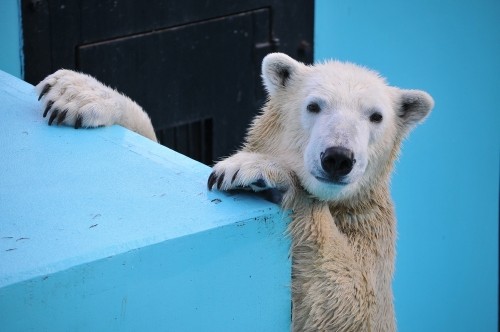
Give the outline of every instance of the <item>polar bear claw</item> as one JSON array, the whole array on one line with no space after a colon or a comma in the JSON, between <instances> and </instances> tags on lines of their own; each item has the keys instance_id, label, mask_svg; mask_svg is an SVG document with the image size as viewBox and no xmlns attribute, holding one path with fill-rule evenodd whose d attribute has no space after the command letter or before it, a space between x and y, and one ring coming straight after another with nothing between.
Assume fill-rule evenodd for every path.
<instances>
[{"instance_id":1,"label":"polar bear claw","mask_svg":"<svg viewBox=\"0 0 500 332\"><path fill-rule=\"evenodd\" d=\"M83 127L92 128L119 124L155 141L156 137L150 119L140 106L127 97L115 90L101 83L91 76L69 70L61 69L48 76L35 87L39 95L38 99L41 100L44 108L43 117L49 116L47 124L66 125L72 126L76 129Z\"/></svg>"},{"instance_id":2,"label":"polar bear claw","mask_svg":"<svg viewBox=\"0 0 500 332\"><path fill-rule=\"evenodd\" d=\"M213 168L213 171L210 176L207 183L209 190L215 188L219 190L230 190L246 188L256 192L272 189L276 189L280 191L286 191L291 185L293 181L291 172L287 171L287 168L275 160L270 160L269 157L256 153L241 151L230 157L217 163Z\"/></svg>"}]
</instances>

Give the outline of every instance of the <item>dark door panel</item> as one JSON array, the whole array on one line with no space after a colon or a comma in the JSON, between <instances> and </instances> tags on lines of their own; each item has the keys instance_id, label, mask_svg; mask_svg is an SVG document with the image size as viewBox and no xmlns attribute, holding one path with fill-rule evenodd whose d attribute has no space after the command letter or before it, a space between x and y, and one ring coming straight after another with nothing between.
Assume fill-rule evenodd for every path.
<instances>
[{"instance_id":1,"label":"dark door panel","mask_svg":"<svg viewBox=\"0 0 500 332\"><path fill-rule=\"evenodd\" d=\"M313 24L313 1L305 0L290 2L282 0L201 1L197 0L170 1L96 0L22 0L25 80L34 84L50 73L60 68L73 69L88 73L129 96L144 108L150 116L161 143L207 164L230 154L240 146L249 123L266 100L260 76L260 63L266 54L273 51L281 51L303 62L312 62Z\"/></svg>"}]
</instances>

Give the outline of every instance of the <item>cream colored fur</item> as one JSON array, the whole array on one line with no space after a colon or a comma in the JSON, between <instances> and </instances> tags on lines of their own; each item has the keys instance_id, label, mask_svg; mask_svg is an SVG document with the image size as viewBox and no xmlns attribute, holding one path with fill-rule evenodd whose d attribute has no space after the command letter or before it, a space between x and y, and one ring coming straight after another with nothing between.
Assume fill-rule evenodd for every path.
<instances>
[{"instance_id":1,"label":"cream colored fur","mask_svg":"<svg viewBox=\"0 0 500 332\"><path fill-rule=\"evenodd\" d=\"M245 144L241 150L216 164L208 182L209 189L230 190L245 187L257 191L275 189L284 194L281 206L293 212L289 232L292 239L292 331L392 331L396 329L391 285L394 268L395 242L395 221L394 210L389 191L390 174L402 141L409 131L427 116L433 106L433 99L423 91L403 90L389 86L377 73L352 64L333 61L311 66L304 65L283 54L275 53L267 56L263 62L262 74L269 98L260 115L256 117L248 132ZM61 70L49 76L37 85L51 123L90 127L119 124L156 141L154 131L148 116L137 104L89 76L66 70ZM351 172L344 177L344 184L325 178L320 159L321 154L330 146L339 146L353 151L356 161ZM370 116L378 112L383 118L380 123L370 122ZM319 104L321 111L313 113L306 108L312 103Z\"/></svg>"}]
</instances>

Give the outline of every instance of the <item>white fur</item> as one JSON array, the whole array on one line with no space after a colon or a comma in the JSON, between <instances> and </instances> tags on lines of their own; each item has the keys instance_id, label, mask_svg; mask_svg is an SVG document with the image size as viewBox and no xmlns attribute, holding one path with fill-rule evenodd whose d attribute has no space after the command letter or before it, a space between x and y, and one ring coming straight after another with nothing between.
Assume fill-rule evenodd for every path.
<instances>
[{"instance_id":1,"label":"white fur","mask_svg":"<svg viewBox=\"0 0 500 332\"><path fill-rule=\"evenodd\" d=\"M307 190L320 199L328 200L338 196L346 195L357 190L356 184L364 177L371 155L376 154L386 154L390 152L385 148L391 144L385 144L383 137L392 137L391 129L395 128L393 104L385 82L378 74L351 64L333 61L319 66L321 70L316 67L309 67L304 77L304 84L294 96L303 100L293 100L292 103L307 105L311 101L319 102L322 110L317 114L310 114L303 105L301 110L302 128L301 135L307 132L308 136L303 158L304 162L295 166L294 170L302 176L303 183ZM335 146L346 148L353 151L355 160L354 168L347 177L347 185L341 186L320 181L317 178L327 178L321 167L320 154L328 148ZM369 118L373 111L381 113L384 120L380 123L371 123ZM366 181L370 182L369 177Z\"/></svg>"},{"instance_id":2,"label":"white fur","mask_svg":"<svg viewBox=\"0 0 500 332\"><path fill-rule=\"evenodd\" d=\"M60 70L48 76L35 87L39 94L48 84L50 87L49 91L43 96L44 105L50 102L54 102L48 115L56 109L60 112L66 111L66 118L60 123L68 125L74 125L79 115L82 120L81 127L90 127L107 126L118 124L136 132L152 140L156 141L156 137L149 116L143 111L141 107L127 97L101 83L94 78L88 75L68 70Z\"/></svg>"},{"instance_id":3,"label":"white fur","mask_svg":"<svg viewBox=\"0 0 500 332\"><path fill-rule=\"evenodd\" d=\"M373 183L371 168L377 170L383 167L375 162L379 159L386 160L391 152L392 142L398 128L396 107L402 94L410 92L430 103L428 109L432 108L432 99L424 92L413 90L404 91L388 86L385 81L379 74L368 69L349 63L330 61L312 67L301 64L283 54L276 53L267 56L263 62L263 80L272 100L277 100L279 107L286 110L284 122L288 124L287 133L288 138L282 142L280 158L287 159L286 163L299 177L303 186L318 198L325 200L349 196L358 191L360 182ZM346 147L354 152L356 161L353 171L348 176L348 184L341 186L316 179L324 177L320 163L320 153L333 146ZM287 89L282 89L279 80L275 76L275 68L286 68L291 71ZM318 114L311 114L305 109L310 100L318 102L323 110ZM370 123L369 118L374 110L382 114L384 120L380 123ZM299 159L295 153L299 145L303 154ZM282 157L283 151L289 151L288 155Z\"/></svg>"}]
</instances>

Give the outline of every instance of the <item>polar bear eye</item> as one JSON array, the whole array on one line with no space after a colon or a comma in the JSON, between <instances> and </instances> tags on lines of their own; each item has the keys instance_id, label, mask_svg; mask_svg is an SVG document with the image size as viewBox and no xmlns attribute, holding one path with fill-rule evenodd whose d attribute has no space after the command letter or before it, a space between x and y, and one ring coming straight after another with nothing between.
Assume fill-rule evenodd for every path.
<instances>
[{"instance_id":1,"label":"polar bear eye","mask_svg":"<svg viewBox=\"0 0 500 332\"><path fill-rule=\"evenodd\" d=\"M383 118L382 114L378 112L375 112L371 114L369 118L372 123L379 123L381 122Z\"/></svg>"},{"instance_id":2,"label":"polar bear eye","mask_svg":"<svg viewBox=\"0 0 500 332\"><path fill-rule=\"evenodd\" d=\"M319 113L321 109L319 105L315 102L312 102L307 105L307 110L312 113Z\"/></svg>"}]
</instances>

